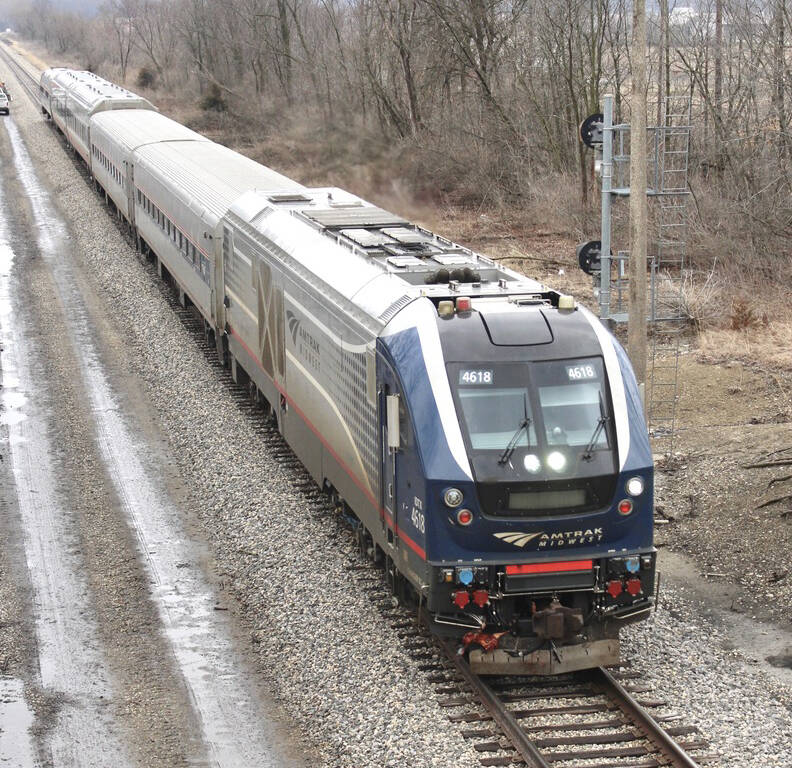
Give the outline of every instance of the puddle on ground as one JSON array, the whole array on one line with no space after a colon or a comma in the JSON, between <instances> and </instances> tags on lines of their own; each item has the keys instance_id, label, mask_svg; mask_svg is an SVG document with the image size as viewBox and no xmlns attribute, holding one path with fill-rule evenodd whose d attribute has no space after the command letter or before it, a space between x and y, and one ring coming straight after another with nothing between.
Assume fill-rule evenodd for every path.
<instances>
[{"instance_id":1,"label":"puddle on ground","mask_svg":"<svg viewBox=\"0 0 792 768\"><path fill-rule=\"evenodd\" d=\"M13 766L13 768L35 768L40 765L36 758L30 731L34 718L23 696L24 685L21 680L0 676L0 766Z\"/></svg>"},{"instance_id":2,"label":"puddle on ground","mask_svg":"<svg viewBox=\"0 0 792 768\"><path fill-rule=\"evenodd\" d=\"M693 559L681 553L663 548L660 552L658 563L664 580L684 589L689 599L694 599L698 602L703 622L717 628L724 635L724 648L731 650L737 649L749 659L750 663L758 663L765 672L788 686L792 686L792 631L788 628L757 620L749 615L740 613L732 609L731 605L739 587L727 581L716 584L702 579L700 569Z\"/></svg>"},{"instance_id":3,"label":"puddle on ground","mask_svg":"<svg viewBox=\"0 0 792 768\"><path fill-rule=\"evenodd\" d=\"M24 393L11 389L11 384L4 378L4 384L5 390L2 397L2 411L0 411L0 423L7 425L16 424L28 417L22 409L27 401L27 399Z\"/></svg>"},{"instance_id":4,"label":"puddle on ground","mask_svg":"<svg viewBox=\"0 0 792 768\"><path fill-rule=\"evenodd\" d=\"M32 370L41 353L36 344L35 328L29 328L18 312L21 302L17 292L20 280L29 279L22 263L15 264L16 257L11 242L12 227L8 219L0 215L0 368L2 416L7 426L9 450L2 451L10 458L23 542L33 596L40 686L65 699L46 737L47 764L62 768L105 768L110 765L122 768L130 764L106 706L113 696L98 637L85 570L75 532L75 522L61 496L61 479L56 468L46 415L32 406L42 401L46 390ZM0 708L0 768L38 766L11 751L25 749L30 753L28 726L24 724L24 701L11 683L4 683L10 693ZM2 123L12 140L21 143L17 129L11 120ZM0 174L0 211L8 206L3 178ZM42 203L32 199L34 207Z\"/></svg>"},{"instance_id":5,"label":"puddle on ground","mask_svg":"<svg viewBox=\"0 0 792 768\"><path fill-rule=\"evenodd\" d=\"M765 658L767 662L774 667L792 669L792 649L788 649L788 653L777 655L772 655Z\"/></svg>"}]
</instances>

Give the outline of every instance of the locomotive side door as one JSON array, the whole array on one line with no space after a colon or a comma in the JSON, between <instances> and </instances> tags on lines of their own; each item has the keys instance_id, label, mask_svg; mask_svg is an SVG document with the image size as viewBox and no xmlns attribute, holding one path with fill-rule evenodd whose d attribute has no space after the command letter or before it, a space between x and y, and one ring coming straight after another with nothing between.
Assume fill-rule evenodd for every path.
<instances>
[{"instance_id":1,"label":"locomotive side door","mask_svg":"<svg viewBox=\"0 0 792 768\"><path fill-rule=\"evenodd\" d=\"M384 511L383 525L388 543L396 545L397 513L398 509L397 490L397 462L399 427L400 393L398 381L386 364L382 370L382 384L379 400L379 414L382 473L381 492L381 504Z\"/></svg>"}]
</instances>

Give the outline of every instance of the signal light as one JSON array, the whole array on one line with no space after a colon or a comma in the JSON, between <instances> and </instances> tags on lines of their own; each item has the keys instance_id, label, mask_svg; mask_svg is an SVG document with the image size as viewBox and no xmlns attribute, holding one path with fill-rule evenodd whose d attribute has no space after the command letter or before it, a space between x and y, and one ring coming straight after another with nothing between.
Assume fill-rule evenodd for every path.
<instances>
[{"instance_id":1,"label":"signal light","mask_svg":"<svg viewBox=\"0 0 792 768\"><path fill-rule=\"evenodd\" d=\"M454 314L454 305L453 301L447 300L438 302L437 312L440 317L445 318L452 317Z\"/></svg>"},{"instance_id":2,"label":"signal light","mask_svg":"<svg viewBox=\"0 0 792 768\"><path fill-rule=\"evenodd\" d=\"M472 584L474 580L474 573L472 568L457 568L457 581L463 585L468 586Z\"/></svg>"},{"instance_id":3,"label":"signal light","mask_svg":"<svg viewBox=\"0 0 792 768\"><path fill-rule=\"evenodd\" d=\"M619 580L612 580L608 582L607 589L608 594L614 599L615 599L622 593L623 589L622 582Z\"/></svg>"},{"instance_id":4,"label":"signal light","mask_svg":"<svg viewBox=\"0 0 792 768\"><path fill-rule=\"evenodd\" d=\"M620 514L625 516L630 514L633 510L633 502L628 499L624 499L618 503L618 511Z\"/></svg>"},{"instance_id":5,"label":"signal light","mask_svg":"<svg viewBox=\"0 0 792 768\"><path fill-rule=\"evenodd\" d=\"M470 601L470 595L467 591L461 590L457 590L452 596L454 604L461 610L465 608Z\"/></svg>"},{"instance_id":6,"label":"signal light","mask_svg":"<svg viewBox=\"0 0 792 768\"><path fill-rule=\"evenodd\" d=\"M642 587L640 579L636 578L631 578L626 583L626 589L629 594L633 596L638 595L642 591Z\"/></svg>"},{"instance_id":7,"label":"signal light","mask_svg":"<svg viewBox=\"0 0 792 768\"><path fill-rule=\"evenodd\" d=\"M488 590L475 590L472 594L473 603L482 609L489 601Z\"/></svg>"},{"instance_id":8,"label":"signal light","mask_svg":"<svg viewBox=\"0 0 792 768\"><path fill-rule=\"evenodd\" d=\"M473 515L471 511L467 509L462 509L457 512L456 518L459 524L465 526L469 525L473 519Z\"/></svg>"}]
</instances>

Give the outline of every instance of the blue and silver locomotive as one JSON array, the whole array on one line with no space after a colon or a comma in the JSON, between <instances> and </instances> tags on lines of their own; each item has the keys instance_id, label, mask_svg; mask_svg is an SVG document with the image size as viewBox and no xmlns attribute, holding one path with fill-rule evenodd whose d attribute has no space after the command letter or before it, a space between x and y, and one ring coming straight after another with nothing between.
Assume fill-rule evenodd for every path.
<instances>
[{"instance_id":1,"label":"blue and silver locomotive","mask_svg":"<svg viewBox=\"0 0 792 768\"><path fill-rule=\"evenodd\" d=\"M653 467L640 395L625 352L597 319L572 299L342 190L307 188L172 122L126 91L106 87L80 118L85 157L95 181L128 224L140 246L176 284L181 300L200 312L234 378L269 406L281 432L317 483L340 500L356 518L361 544L383 563L394 584L413 594L435 631L469 646L472 667L480 673L549 673L617 662L619 628L652 610L656 556L652 541ZM84 82L61 71L42 75L42 110L53 115L53 89L44 87L57 80L57 113L67 122Z\"/></svg>"}]
</instances>

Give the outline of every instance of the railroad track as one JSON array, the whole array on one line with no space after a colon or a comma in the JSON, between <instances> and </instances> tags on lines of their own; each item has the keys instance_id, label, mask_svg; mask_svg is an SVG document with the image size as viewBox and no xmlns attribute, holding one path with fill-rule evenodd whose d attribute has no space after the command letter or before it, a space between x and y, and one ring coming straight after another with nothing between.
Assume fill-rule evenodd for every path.
<instances>
[{"instance_id":1,"label":"railroad track","mask_svg":"<svg viewBox=\"0 0 792 768\"><path fill-rule=\"evenodd\" d=\"M699 765L687 752L706 749L708 743L696 737L697 729L692 726L673 725L676 716L653 717L647 710L660 707L665 703L647 696L640 702L635 695L646 694L649 689L638 681L640 676L634 673L613 673L603 667L563 676L539 678L494 678L490 680L474 675L463 658L456 655L448 645L442 644L443 651L454 667L456 683L437 683L440 707L458 710L449 718L470 727L463 731L464 737L474 740L474 748L482 754L481 763L486 766L504 766L520 763L537 768L575 765L584 760L587 768L654 768L658 766L693 768ZM688 737L686 742L676 742L675 737ZM709 755L698 758L705 762Z\"/></svg>"},{"instance_id":2,"label":"railroad track","mask_svg":"<svg viewBox=\"0 0 792 768\"><path fill-rule=\"evenodd\" d=\"M481 677L473 674L466 660L448 643L431 636L419 622L413 607L400 606L390 594L382 571L368 561L348 563L355 586L366 593L403 642L405 649L433 684L440 706L479 752L482 766L526 765L532 768L568 768L583 764L587 768L694 768L712 760L712 755L700 754L708 746L694 726L678 725L679 715L649 713L662 710L666 702L651 698L649 688L640 682L640 673L614 672L601 668L555 677ZM346 517L315 484L265 412L252 401L245 389L234 384L229 372L219 363L214 345L207 342L201 321L191 309L182 308L172 291L160 282L167 299L207 359L231 389L237 406L250 417L271 455L292 471L291 485L302 495L311 516L334 519L339 528L349 528ZM17 61L4 46L0 46L0 56L9 66L32 101L38 105L36 78ZM120 230L128 237L128 232L117 222ZM157 275L151 264L152 279Z\"/></svg>"},{"instance_id":3,"label":"railroad track","mask_svg":"<svg viewBox=\"0 0 792 768\"><path fill-rule=\"evenodd\" d=\"M4 45L0 47L0 57L9 66L30 99L36 104L38 104L37 90L38 88L38 82L35 77L22 66L14 57L8 49L11 44L5 37L2 41Z\"/></svg>"}]
</instances>

